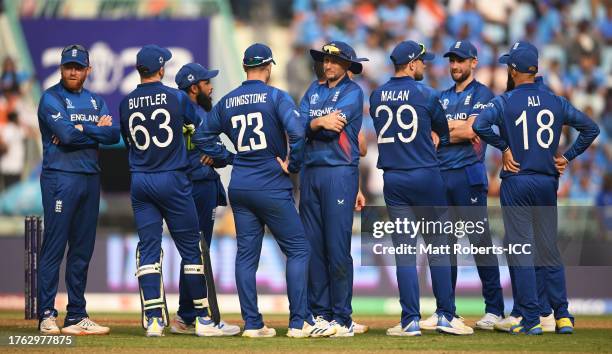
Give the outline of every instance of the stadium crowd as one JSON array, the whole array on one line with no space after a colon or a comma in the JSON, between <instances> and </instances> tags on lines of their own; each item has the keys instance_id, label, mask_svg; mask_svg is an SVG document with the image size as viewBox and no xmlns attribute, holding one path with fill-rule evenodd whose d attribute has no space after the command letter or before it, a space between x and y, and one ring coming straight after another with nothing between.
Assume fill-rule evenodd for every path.
<instances>
[{"instance_id":1,"label":"stadium crowd","mask_svg":"<svg viewBox=\"0 0 612 354\"><path fill-rule=\"evenodd\" d=\"M477 46L479 63L476 76L479 81L488 86L497 94L503 92L506 82L506 67L497 63L497 59L513 43L519 40L528 40L539 48L541 60L539 73L556 94L568 97L575 106L589 115L603 128L600 137L590 150L570 165L570 169L560 180L559 197L586 204L605 203L603 181L610 174L612 147L608 138L612 131L612 5L598 1L572 1L462 0L439 1L421 0L406 1L396 0L294 0L292 27L294 38L294 62L286 71L291 93L298 101L312 79L310 62L305 54L308 48L318 48L328 40L342 40L354 45L358 56L369 58L362 75L355 77L365 92L364 114L368 116L368 94L392 75L392 66L388 54L396 43L409 39L424 43L430 51L438 54L428 67L425 79L428 84L441 91L453 85L448 69L448 60L441 56L455 40L469 40ZM489 174L489 196L499 196L501 154L495 149L489 148L486 157ZM362 163L362 185L369 196L374 197L382 193L382 183L368 183L373 173L378 173L375 167L376 153L365 158ZM365 117L363 127L374 151L376 140L371 118ZM575 137L567 135L562 141L561 150Z\"/></svg>"}]
</instances>

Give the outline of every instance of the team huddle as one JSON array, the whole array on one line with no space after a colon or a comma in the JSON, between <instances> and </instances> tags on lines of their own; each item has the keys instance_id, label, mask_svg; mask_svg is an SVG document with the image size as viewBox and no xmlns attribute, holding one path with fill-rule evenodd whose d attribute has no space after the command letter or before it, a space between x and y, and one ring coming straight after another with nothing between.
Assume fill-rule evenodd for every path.
<instances>
[{"instance_id":1,"label":"team huddle","mask_svg":"<svg viewBox=\"0 0 612 354\"><path fill-rule=\"evenodd\" d=\"M366 153L361 136L364 92L351 76L361 74L364 62L346 42L334 41L310 52L318 79L309 86L298 107L287 93L268 84L274 62L271 48L258 43L246 49L242 63L248 79L212 105L213 79L219 73L194 62L183 66L175 77L177 89L162 84L166 65L173 53L156 45L145 45L137 54L136 67L142 82L119 104L120 120L113 120L102 98L82 87L91 69L87 49L75 44L62 50L61 82L44 92L38 114L44 149L42 183L45 235L40 258L38 298L39 329L42 334L108 334L111 330L94 322L87 315L84 296L88 267L94 247L99 199L98 144L116 144L122 136L129 153L132 207L139 238L136 259L142 309L142 325L147 336L162 336L167 326L172 333L202 336L234 336L242 329L224 322L211 312L204 254L211 242L216 207L230 202L235 221L237 248L235 274L245 337L274 337L277 331L266 326L257 304L256 275L266 226L285 254L289 312L288 337L351 337L369 328L352 320L353 259L350 252L354 209L359 210L366 204L359 186L359 158ZM378 166L384 173L384 199L391 220L413 215L429 219L438 217L435 207L466 206L466 214L452 217L487 219L487 175L483 161L487 143L503 152L501 199L506 244L543 244L535 254L509 254L508 259L515 306L506 317L498 263L495 254L474 255L482 285L486 314L475 324L478 329L537 335L543 332L573 333L574 320L568 311L564 270L556 244L558 179L572 159L583 153L598 135L598 126L563 98L554 95L538 76L538 49L526 42L517 42L499 61L508 65L508 91L497 97L473 77L478 61L476 48L468 41L456 41L445 54L455 85L441 93L422 83L427 61L434 57L422 44L404 40L389 54L396 73L388 82L371 92L369 108L378 139ZM402 312L400 323L386 331L389 336L420 336L423 329L458 335L474 333L455 309L456 255L427 255L437 310L429 317L421 320L416 256L397 260L396 272ZM162 232L164 220L181 257L178 313L169 319L162 275ZM66 282L69 302L63 328L58 328L54 305L61 261L68 243ZM557 153L563 124L576 128L580 134L568 151ZM227 196L215 169L233 165ZM484 234L468 240L476 246L493 246L487 224ZM300 174L300 201L296 210L290 174ZM456 242L452 234L424 238L425 243L446 244ZM220 134L227 135L237 151L233 154L221 143ZM417 240L393 237L393 243L415 245Z\"/></svg>"}]
</instances>

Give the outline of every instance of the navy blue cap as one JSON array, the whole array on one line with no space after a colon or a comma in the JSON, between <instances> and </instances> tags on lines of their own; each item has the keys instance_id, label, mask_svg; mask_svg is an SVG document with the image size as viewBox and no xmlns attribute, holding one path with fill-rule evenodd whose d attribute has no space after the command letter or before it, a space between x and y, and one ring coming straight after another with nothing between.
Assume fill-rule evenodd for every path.
<instances>
[{"instance_id":1,"label":"navy blue cap","mask_svg":"<svg viewBox=\"0 0 612 354\"><path fill-rule=\"evenodd\" d=\"M137 54L136 66L138 68L142 67L149 73L153 73L157 71L163 67L167 61L171 59L172 55L168 49L152 44L143 46Z\"/></svg>"},{"instance_id":2,"label":"navy blue cap","mask_svg":"<svg viewBox=\"0 0 612 354\"><path fill-rule=\"evenodd\" d=\"M218 75L219 70L209 70L198 63L190 63L183 66L177 73L175 77L175 81L179 89L185 89L198 82L211 79Z\"/></svg>"},{"instance_id":3,"label":"navy blue cap","mask_svg":"<svg viewBox=\"0 0 612 354\"><path fill-rule=\"evenodd\" d=\"M534 74L538 72L538 49L530 43L525 41L519 41L513 45L509 53L502 55L499 59L499 63L506 64L518 71L524 73L530 73Z\"/></svg>"},{"instance_id":4,"label":"navy blue cap","mask_svg":"<svg viewBox=\"0 0 612 354\"><path fill-rule=\"evenodd\" d=\"M266 64L270 62L276 64L273 58L272 51L267 45L259 43L255 43L247 48L244 53L243 61L243 65L249 67L255 67L260 66Z\"/></svg>"},{"instance_id":5,"label":"navy blue cap","mask_svg":"<svg viewBox=\"0 0 612 354\"><path fill-rule=\"evenodd\" d=\"M477 50L475 46L471 42L466 40L465 40L455 42L443 56L444 57L448 57L452 55L455 55L463 59L472 58L477 58Z\"/></svg>"},{"instance_id":6,"label":"navy blue cap","mask_svg":"<svg viewBox=\"0 0 612 354\"><path fill-rule=\"evenodd\" d=\"M350 63L349 70L355 74L360 74L364 68L361 62L369 60L366 58L358 58L353 48L347 43L340 41L333 41L323 46L321 51L313 49L310 49L311 58L318 62L323 62L325 56L336 56Z\"/></svg>"},{"instance_id":7,"label":"navy blue cap","mask_svg":"<svg viewBox=\"0 0 612 354\"><path fill-rule=\"evenodd\" d=\"M435 55L426 51L425 45L418 43L414 41L408 40L399 43L393 50L390 56L392 62L396 65L400 65L408 63L418 59L424 60L431 60L435 58Z\"/></svg>"},{"instance_id":8,"label":"navy blue cap","mask_svg":"<svg viewBox=\"0 0 612 354\"><path fill-rule=\"evenodd\" d=\"M61 65L69 63L76 63L82 66L87 67L89 66L89 55L87 50L81 45L76 44L74 45L70 45L66 47L62 50Z\"/></svg>"}]
</instances>

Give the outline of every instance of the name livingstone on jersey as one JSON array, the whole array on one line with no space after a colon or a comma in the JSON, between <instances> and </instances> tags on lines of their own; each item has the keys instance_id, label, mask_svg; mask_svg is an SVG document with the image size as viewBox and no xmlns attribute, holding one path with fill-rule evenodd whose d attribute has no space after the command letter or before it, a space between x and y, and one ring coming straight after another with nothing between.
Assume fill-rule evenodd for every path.
<instances>
[{"instance_id":1,"label":"name livingstone on jersey","mask_svg":"<svg viewBox=\"0 0 612 354\"><path fill-rule=\"evenodd\" d=\"M267 99L267 93L255 93L251 94L246 94L233 97L228 97L226 100L226 108L230 108L242 105L262 103L266 103Z\"/></svg>"}]
</instances>

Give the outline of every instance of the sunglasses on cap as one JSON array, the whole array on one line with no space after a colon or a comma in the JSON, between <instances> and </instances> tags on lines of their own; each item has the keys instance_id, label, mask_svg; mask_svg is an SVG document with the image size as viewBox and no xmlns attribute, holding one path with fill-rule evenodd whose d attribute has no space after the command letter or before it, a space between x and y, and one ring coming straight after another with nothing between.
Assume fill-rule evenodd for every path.
<instances>
[{"instance_id":1,"label":"sunglasses on cap","mask_svg":"<svg viewBox=\"0 0 612 354\"><path fill-rule=\"evenodd\" d=\"M74 49L85 52L87 52L87 50L81 45L77 44L73 44L73 45L66 46L62 51L62 55L63 54Z\"/></svg>"},{"instance_id":2,"label":"sunglasses on cap","mask_svg":"<svg viewBox=\"0 0 612 354\"><path fill-rule=\"evenodd\" d=\"M338 55L342 54L342 53L341 49L337 48L335 45L331 44L328 44L323 46L323 52L333 55Z\"/></svg>"},{"instance_id":3,"label":"sunglasses on cap","mask_svg":"<svg viewBox=\"0 0 612 354\"><path fill-rule=\"evenodd\" d=\"M420 46L421 50L417 56L413 59L411 61L417 60L421 60L421 56L426 53L426 46L424 44L420 43L417 44Z\"/></svg>"},{"instance_id":4,"label":"sunglasses on cap","mask_svg":"<svg viewBox=\"0 0 612 354\"><path fill-rule=\"evenodd\" d=\"M247 66L258 66L264 64L273 60L274 59L270 57L268 58L261 57L259 56L254 56L256 57L248 58L245 64Z\"/></svg>"}]
</instances>

